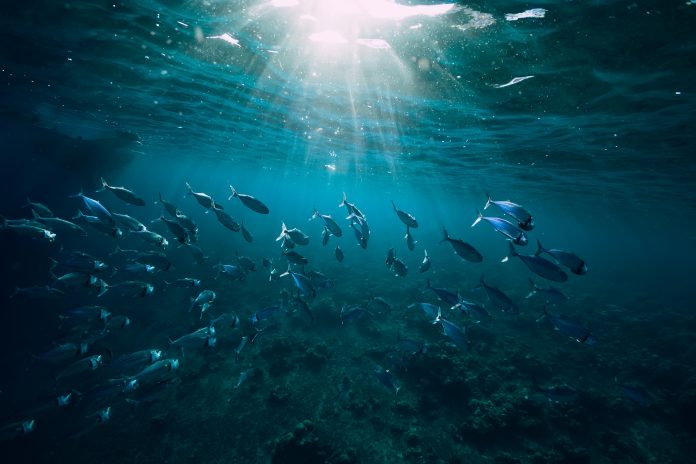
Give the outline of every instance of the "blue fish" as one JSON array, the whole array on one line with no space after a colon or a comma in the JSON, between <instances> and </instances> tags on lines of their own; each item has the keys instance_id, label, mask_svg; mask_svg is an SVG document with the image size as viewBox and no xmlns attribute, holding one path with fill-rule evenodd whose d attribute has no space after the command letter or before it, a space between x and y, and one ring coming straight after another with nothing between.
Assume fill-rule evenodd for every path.
<instances>
[{"instance_id":1,"label":"blue fish","mask_svg":"<svg viewBox=\"0 0 696 464\"><path fill-rule=\"evenodd\" d=\"M256 312L250 316L249 320L254 326L263 320L267 319L272 316L282 308L275 306L271 306L265 308L260 311Z\"/></svg>"},{"instance_id":2,"label":"blue fish","mask_svg":"<svg viewBox=\"0 0 696 464\"><path fill-rule=\"evenodd\" d=\"M523 246L529 242L526 234L523 230L506 220L501 218L493 217L484 217L477 209L477 219L472 223L471 227L475 226L482 220L486 221L497 231L504 235L513 242L518 245Z\"/></svg>"},{"instance_id":3,"label":"blue fish","mask_svg":"<svg viewBox=\"0 0 696 464\"><path fill-rule=\"evenodd\" d=\"M468 349L468 342L465 331L466 330L459 327L453 323L441 317L441 313L439 311L435 321L440 323L443 329L443 334L447 336L457 347L465 351L469 350Z\"/></svg>"},{"instance_id":4,"label":"blue fish","mask_svg":"<svg viewBox=\"0 0 696 464\"><path fill-rule=\"evenodd\" d=\"M525 255L517 253L514 248L512 242L509 242L510 254L503 259L502 262L507 262L510 256L519 258L527 267L531 271L545 279L557 282L564 282L568 280L567 274L556 264L542 257L537 254L533 255Z\"/></svg>"},{"instance_id":5,"label":"blue fish","mask_svg":"<svg viewBox=\"0 0 696 464\"><path fill-rule=\"evenodd\" d=\"M389 370L385 369L379 365L376 365L373 371L380 383L390 390L396 395L401 387L399 386Z\"/></svg>"},{"instance_id":6,"label":"blue fish","mask_svg":"<svg viewBox=\"0 0 696 464\"><path fill-rule=\"evenodd\" d=\"M524 230L529 231L534 228L534 224L531 213L530 213L522 206L509 201L494 201L486 191L487 201L484 210L493 204L499 207L503 212L517 221L520 228Z\"/></svg>"},{"instance_id":7,"label":"blue fish","mask_svg":"<svg viewBox=\"0 0 696 464\"><path fill-rule=\"evenodd\" d=\"M88 210L103 223L108 225L113 228L117 227L116 226L116 222L110 211L105 207L98 201L86 196L80 191L78 194L69 196L72 198L80 198L83 202Z\"/></svg>"},{"instance_id":8,"label":"blue fish","mask_svg":"<svg viewBox=\"0 0 696 464\"><path fill-rule=\"evenodd\" d=\"M593 336L589 330L578 323L569 319L566 319L560 316L548 313L544 308L543 314L537 321L537 322L546 318L550 320L555 329L567 335L572 339L580 343L592 346L598 342Z\"/></svg>"},{"instance_id":9,"label":"blue fish","mask_svg":"<svg viewBox=\"0 0 696 464\"><path fill-rule=\"evenodd\" d=\"M536 254L546 253L554 257L558 262L567 267L575 274L580 275L586 274L588 271L588 267L585 261L573 253L558 249L544 249L538 239L538 249Z\"/></svg>"},{"instance_id":10,"label":"blue fish","mask_svg":"<svg viewBox=\"0 0 696 464\"><path fill-rule=\"evenodd\" d=\"M316 296L316 292L309 279L305 275L293 272L289 269L284 273L279 276L282 277L289 275L293 278L294 283L298 290L301 296L310 297Z\"/></svg>"}]
</instances>

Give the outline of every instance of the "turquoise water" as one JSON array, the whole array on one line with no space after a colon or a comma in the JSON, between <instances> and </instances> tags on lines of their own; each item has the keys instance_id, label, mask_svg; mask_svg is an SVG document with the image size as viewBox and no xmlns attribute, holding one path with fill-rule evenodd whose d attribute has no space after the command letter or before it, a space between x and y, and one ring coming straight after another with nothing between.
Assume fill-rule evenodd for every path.
<instances>
[{"instance_id":1,"label":"turquoise water","mask_svg":"<svg viewBox=\"0 0 696 464\"><path fill-rule=\"evenodd\" d=\"M695 448L692 418L695 410L693 283L695 190L693 35L696 7L686 2L505 2L458 4L325 1L36 2L1 6L0 120L3 160L0 214L7 219L31 218L26 198L46 204L58 217L71 220L83 205L70 195L82 191L114 212L131 215L170 242L163 250L126 231L118 240L85 225L86 237L57 232L54 241L28 238L6 223L2 230L0 448L11 462L372 462L689 462ZM560 282L545 281L510 254L505 238L485 222L472 227L477 211L504 218L501 209L486 206L486 191L496 200L510 200L530 210L536 224L520 254L535 254L537 244L574 252L588 263L589 271ZM322 271L334 284L304 298L313 317L287 299L298 292L290 276L270 280L264 257L279 274L289 269L277 238L284 223L309 235L309 244L293 248L310 261L292 272ZM120 356L146 349L163 349L165 359L179 359L179 369L130 393L119 386L146 366L118 367ZM110 267L94 274L109 286L105 294L52 279L51 259L57 260L56 277L75 271L65 265L73 252L86 252ZM160 220L159 193L197 224L201 264ZM169 341L206 327L223 312L240 317L236 327L216 327L216 346L177 349ZM173 266L140 276L126 273L130 255L113 253L117 244L122 250L162 251ZM185 184L208 194L253 235L252 243L225 227L187 192ZM479 322L442 302L427 287L428 283L485 306L492 318ZM414 302L440 305L442 316L466 332L465 349L455 344ZM341 201L344 192L365 216L371 231L366 249L360 248ZM580 343L541 319L544 310L589 329L597 344ZM65 318L68 310L82 305L101 305L111 313L107 332L98 320L80 324ZM519 306L519 314L502 312L477 287L482 276ZM484 255L481 263L464 262L443 239L443 228ZM90 341L88 351L51 363L37 359L57 345ZM218 275L216 264L239 264L238 255L250 258L257 268L237 281ZM147 205L135 207L100 189L100 178L135 192ZM308 221L315 208L336 220L344 233L322 245L322 221ZM554 286L569 298L555 306L530 293L529 277L540 287ZM391 202L418 219L412 252ZM271 213L258 214L230 196L229 185L266 203ZM52 299L16 294L14 289L49 285L66 293ZM215 290L217 297L205 314L187 309L202 289ZM152 296L132 296L116 285L130 279L152 284ZM104 364L92 372L73 374L76 363L100 354ZM384 264L389 248L409 267L405 277ZM167 288L166 282L186 277L201 279L201 288ZM280 309L257 327L250 323L251 315L276 304ZM396 394L374 372L377 365L389 370L399 388ZM366 309L362 319L341 321L342 306ZM54 407L55 396L73 393L74 403L64 408ZM418 272L426 249L432 263L428 272ZM21 425L33 420L35 430L22 434ZM112 415L101 424L97 414L107 408ZM243 336L255 340L236 354ZM341 263L334 256L338 244L346 257ZM370 301L383 297L391 311Z\"/></svg>"}]
</instances>

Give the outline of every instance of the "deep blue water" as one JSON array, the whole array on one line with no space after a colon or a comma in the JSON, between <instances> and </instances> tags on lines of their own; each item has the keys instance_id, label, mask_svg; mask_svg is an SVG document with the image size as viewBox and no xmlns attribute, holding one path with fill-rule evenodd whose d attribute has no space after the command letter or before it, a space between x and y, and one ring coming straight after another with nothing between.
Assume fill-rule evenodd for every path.
<instances>
[{"instance_id":1,"label":"deep blue water","mask_svg":"<svg viewBox=\"0 0 696 464\"><path fill-rule=\"evenodd\" d=\"M693 419L696 409L694 278L696 248L695 67L696 6L687 1L483 2L438 7L434 2L402 2L406 10L384 1L265 1L30 2L0 5L0 139L2 146L0 213L6 219L31 218L28 196L69 221L83 205L71 196L81 191L118 213L130 214L170 242L163 251L172 266L141 277L126 275L129 258L113 250L160 251L126 231L119 240L86 226L87 237L57 233L53 242L25 237L6 222L0 232L1 267L0 296L0 455L4 462L410 462L417 463L690 462L695 450ZM534 254L537 244L574 252L587 262L590 271L556 284L531 273L516 257L502 264L510 246L486 222L470 228L478 212L503 217L495 206L484 210L487 195L525 205L537 224L519 253ZM271 258L278 273L289 269L277 238L283 222L310 235L310 244L294 248L310 261L293 272L322 271L334 284L304 298L313 318L286 300L296 289L290 276L271 281L262 259ZM179 369L136 390L91 400L95 388L112 388L140 372L112 365L121 355L155 348L180 361ZM98 276L110 287L102 297L90 288L66 287L51 276L51 259L57 260L56 277L72 272L64 263L74 251L87 253L111 266ZM199 225L197 241L206 258L200 264L157 217L165 213L157 201L159 193ZM239 316L237 327L216 329L216 347L177 349L169 341L204 327L223 312ZM210 196L253 234L253 243L227 228L186 193L186 183ZM493 317L480 323L439 301L427 282L484 305ZM79 305L101 305L113 314L108 332L99 321L77 327L60 315ZM413 303L439 304L443 317L466 331L466 349L459 347ZM340 202L344 193L365 215L371 231L366 250L360 247ZM589 329L598 344L579 343L539 318L544 310ZM443 240L443 227L481 252L483 263L463 262ZM482 276L519 306L519 314L501 312L477 287ZM57 345L90 341L88 351L53 364L36 359ZM546 306L542 297L528 298L530 276L540 287L555 286L570 298L565 303ZM237 264L241 254L257 265L239 281L217 276L216 264ZM418 218L415 249L409 250L392 203ZM335 218L344 233L323 245L321 220L308 221L314 208ZM146 206L129 205L99 186L101 177L144 198ZM230 196L229 185L266 203L269 215L255 213ZM36 286L60 287L67 294L51 299L15 294L15 289ZM124 295L117 284L137 279L155 286L151 297ZM218 296L205 314L189 310L191 299L207 288ZM91 373L71 375L65 370L96 354L105 364ZM390 247L408 267L407 276L398 276L384 264ZM389 369L400 389L396 395L373 374L377 365ZM248 320L253 313L274 305L283 307L257 328ZM185 277L202 279L200 289L167 288L165 282ZM361 320L341 321L342 306L367 309ZM70 391L75 403L59 410L51 401ZM427 348L416 354L403 347L403 336ZM556 402L552 388L571 387L572 394ZM417 272L426 250L433 264L426 273ZM390 303L389 313L370 301L377 295ZM100 424L96 414L109 406L112 417ZM17 428L34 420L35 431L22 435ZM115 316L128 316L131 325L118 329ZM255 340L235 356L242 336ZM536 8L536 17L505 18ZM343 263L334 256L336 244L345 252Z\"/></svg>"}]
</instances>

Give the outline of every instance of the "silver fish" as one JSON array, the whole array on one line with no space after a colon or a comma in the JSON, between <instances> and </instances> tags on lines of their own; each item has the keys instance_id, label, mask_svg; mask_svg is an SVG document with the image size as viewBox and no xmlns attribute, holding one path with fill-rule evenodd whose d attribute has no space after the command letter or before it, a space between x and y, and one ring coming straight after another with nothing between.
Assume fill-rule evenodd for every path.
<instances>
[{"instance_id":1,"label":"silver fish","mask_svg":"<svg viewBox=\"0 0 696 464\"><path fill-rule=\"evenodd\" d=\"M320 217L324 223L325 228L327 228L334 236L338 237L342 237L342 230L333 218L329 215L322 215L315 207L313 214L310 218L310 221L318 217Z\"/></svg>"},{"instance_id":2,"label":"silver fish","mask_svg":"<svg viewBox=\"0 0 696 464\"><path fill-rule=\"evenodd\" d=\"M483 258L480 252L471 245L459 239L452 238L448 235L447 230L443 228L444 237L440 243L445 242L449 242L452 246L456 254L462 258L468 261L477 263L482 262Z\"/></svg>"},{"instance_id":3,"label":"silver fish","mask_svg":"<svg viewBox=\"0 0 696 464\"><path fill-rule=\"evenodd\" d=\"M283 221L282 225L282 229L280 235L276 239L277 242L285 237L289 237L295 244L300 245L308 245L309 241L309 237L305 234L299 229L295 228L291 229L288 229Z\"/></svg>"},{"instance_id":4,"label":"silver fish","mask_svg":"<svg viewBox=\"0 0 696 464\"><path fill-rule=\"evenodd\" d=\"M564 282L568 280L567 274L556 264L538 255L525 255L517 253L512 244L512 242L509 242L510 251L509 255L503 258L502 262L507 262L510 256L519 258L527 267L531 271L543 278L557 282Z\"/></svg>"},{"instance_id":5,"label":"silver fish","mask_svg":"<svg viewBox=\"0 0 696 464\"><path fill-rule=\"evenodd\" d=\"M232 185L230 185L231 195L229 196L228 201L235 197L239 198L244 205L248 208L260 214L268 214L269 210L267 206L262 202L251 195L241 194L236 191Z\"/></svg>"},{"instance_id":6,"label":"silver fish","mask_svg":"<svg viewBox=\"0 0 696 464\"><path fill-rule=\"evenodd\" d=\"M415 217L409 213L403 211L398 209L395 205L393 201L392 202L393 208L396 213L398 217L403 223L409 227L414 228L418 228L418 223Z\"/></svg>"},{"instance_id":7,"label":"silver fish","mask_svg":"<svg viewBox=\"0 0 696 464\"><path fill-rule=\"evenodd\" d=\"M486 191L487 201L484 210L488 208L489 206L494 205L498 206L503 212L517 221L520 228L527 231L530 231L534 228L534 224L532 216L524 207L515 203L508 201L494 201Z\"/></svg>"},{"instance_id":8,"label":"silver fish","mask_svg":"<svg viewBox=\"0 0 696 464\"><path fill-rule=\"evenodd\" d=\"M416 242L410 232L410 228L408 225L407 228L406 234L404 238L405 238L407 244L407 248L411 251L415 250L415 246Z\"/></svg>"},{"instance_id":9,"label":"silver fish","mask_svg":"<svg viewBox=\"0 0 696 464\"><path fill-rule=\"evenodd\" d=\"M146 203L145 200L139 197L133 192L129 190L124 187L119 187L111 186L101 177L102 188L101 190L107 189L111 191L115 196L123 201L132 205L139 206L145 206Z\"/></svg>"},{"instance_id":10,"label":"silver fish","mask_svg":"<svg viewBox=\"0 0 696 464\"><path fill-rule=\"evenodd\" d=\"M567 267L575 274L580 275L587 273L588 267L585 261L573 253L557 249L546 249L542 247L540 241L538 241L538 250L536 254L546 253L554 257L558 262Z\"/></svg>"},{"instance_id":11,"label":"silver fish","mask_svg":"<svg viewBox=\"0 0 696 464\"><path fill-rule=\"evenodd\" d=\"M422 262L419 267L419 273L423 273L429 270L431 266L431 261L429 256L426 249L425 251L424 249L424 258Z\"/></svg>"},{"instance_id":12,"label":"silver fish","mask_svg":"<svg viewBox=\"0 0 696 464\"><path fill-rule=\"evenodd\" d=\"M518 245L523 246L529 242L525 232L517 226L504 219L495 217L484 217L477 209L477 219L472 223L471 227L475 226L482 220L488 223L497 231L504 235L513 242Z\"/></svg>"}]
</instances>

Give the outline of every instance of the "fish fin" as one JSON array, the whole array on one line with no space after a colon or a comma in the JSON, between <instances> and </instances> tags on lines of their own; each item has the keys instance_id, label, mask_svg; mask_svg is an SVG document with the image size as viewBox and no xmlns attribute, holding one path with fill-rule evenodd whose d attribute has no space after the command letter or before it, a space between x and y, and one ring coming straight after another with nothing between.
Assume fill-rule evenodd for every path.
<instances>
[{"instance_id":1,"label":"fish fin","mask_svg":"<svg viewBox=\"0 0 696 464\"><path fill-rule=\"evenodd\" d=\"M477 216L476 220L472 223L471 227L473 227L477 225L481 220L483 217L481 213L477 209Z\"/></svg>"},{"instance_id":2,"label":"fish fin","mask_svg":"<svg viewBox=\"0 0 696 464\"><path fill-rule=\"evenodd\" d=\"M539 240L537 240L537 246L538 244L537 250L535 254L535 256L539 256L542 252L546 251L543 247Z\"/></svg>"},{"instance_id":3,"label":"fish fin","mask_svg":"<svg viewBox=\"0 0 696 464\"><path fill-rule=\"evenodd\" d=\"M68 195L68 198L79 198L83 196L83 191L81 187L79 191L77 194Z\"/></svg>"},{"instance_id":4,"label":"fish fin","mask_svg":"<svg viewBox=\"0 0 696 464\"><path fill-rule=\"evenodd\" d=\"M280 234L275 240L275 241L279 241L280 240L287 235L287 230L286 226L284 222L282 222L282 229ZM243 221L242 224L243 226Z\"/></svg>"},{"instance_id":5,"label":"fish fin","mask_svg":"<svg viewBox=\"0 0 696 464\"><path fill-rule=\"evenodd\" d=\"M193 194L193 191L189 183L187 182L185 182L185 183L187 190L187 195L189 194Z\"/></svg>"},{"instance_id":6,"label":"fish fin","mask_svg":"<svg viewBox=\"0 0 696 464\"><path fill-rule=\"evenodd\" d=\"M483 209L485 210L486 209L492 204L492 200L488 192L486 192L487 200L487 201Z\"/></svg>"}]
</instances>

